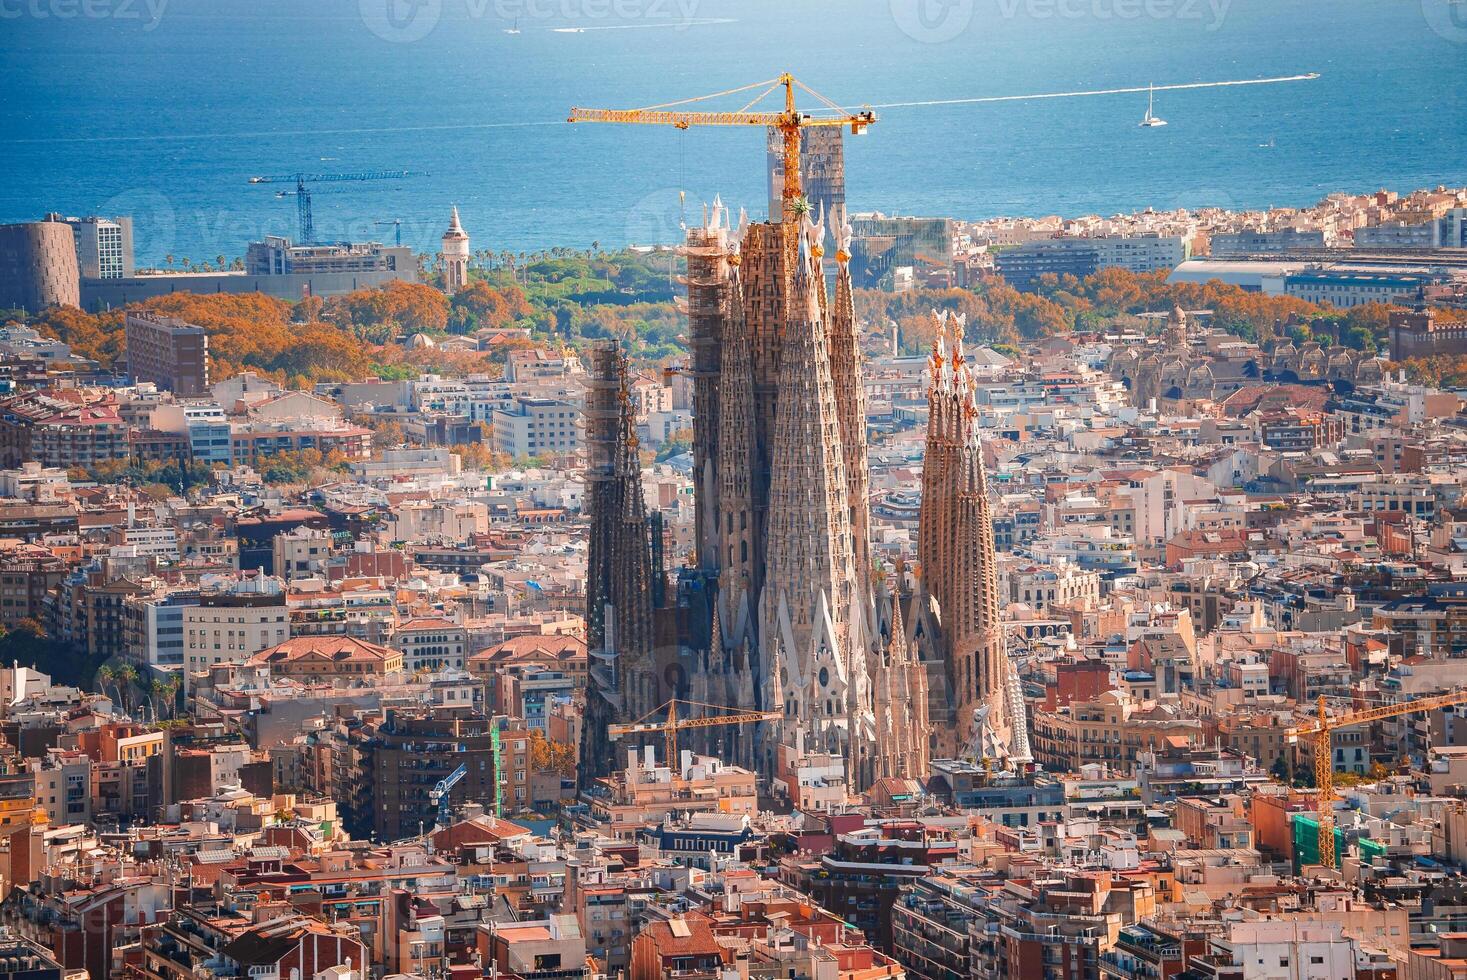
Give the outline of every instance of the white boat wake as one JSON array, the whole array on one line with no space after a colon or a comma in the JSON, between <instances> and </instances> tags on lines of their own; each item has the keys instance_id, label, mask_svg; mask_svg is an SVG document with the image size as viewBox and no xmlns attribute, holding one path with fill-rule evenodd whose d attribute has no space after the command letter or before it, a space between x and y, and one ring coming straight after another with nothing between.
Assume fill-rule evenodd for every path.
<instances>
[{"instance_id":1,"label":"white boat wake","mask_svg":"<svg viewBox=\"0 0 1467 980\"><path fill-rule=\"evenodd\" d=\"M1315 80L1322 76L1316 71L1302 74L1264 78L1175 84L1061 92L886 103L870 105L865 108L880 109L978 104L1145 93L1149 91L1170 91L1275 84Z\"/></svg>"}]
</instances>

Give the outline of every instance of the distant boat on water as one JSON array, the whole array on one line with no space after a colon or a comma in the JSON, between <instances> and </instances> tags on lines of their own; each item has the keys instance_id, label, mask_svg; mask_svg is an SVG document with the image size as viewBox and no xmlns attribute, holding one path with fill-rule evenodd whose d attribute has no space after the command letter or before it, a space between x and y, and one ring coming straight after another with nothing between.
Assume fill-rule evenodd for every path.
<instances>
[{"instance_id":1,"label":"distant boat on water","mask_svg":"<svg viewBox=\"0 0 1467 980\"><path fill-rule=\"evenodd\" d=\"M1144 128L1162 127L1168 125L1167 121L1159 117L1154 114L1154 84L1149 86L1148 103L1148 107L1145 116L1139 125Z\"/></svg>"}]
</instances>

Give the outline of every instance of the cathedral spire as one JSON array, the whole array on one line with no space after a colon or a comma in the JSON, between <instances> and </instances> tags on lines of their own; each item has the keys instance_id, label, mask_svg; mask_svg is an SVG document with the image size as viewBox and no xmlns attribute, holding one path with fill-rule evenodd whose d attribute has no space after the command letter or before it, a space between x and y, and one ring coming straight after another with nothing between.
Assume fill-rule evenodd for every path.
<instances>
[{"instance_id":1,"label":"cathedral spire","mask_svg":"<svg viewBox=\"0 0 1467 980\"><path fill-rule=\"evenodd\" d=\"M866 607L872 608L869 488L865 391L849 264L852 226L843 222L839 233L836 252L836 292L829 313L829 353L844 459L852 538L852 555L858 594Z\"/></svg>"},{"instance_id":2,"label":"cathedral spire","mask_svg":"<svg viewBox=\"0 0 1467 980\"><path fill-rule=\"evenodd\" d=\"M756 603L762 579L762 560L753 485L756 457L754 452L755 414L751 342L739 297L740 282L737 253L730 257L731 269L726 288L728 292L722 335L717 427L719 452L717 472L719 555L719 604L725 616L724 635L727 644L738 645L752 624L748 622L748 610Z\"/></svg>"},{"instance_id":3,"label":"cathedral spire","mask_svg":"<svg viewBox=\"0 0 1467 980\"><path fill-rule=\"evenodd\" d=\"M591 518L586 595L587 644L593 662L588 683L587 719L583 729L585 779L608 773L613 765L605 730L608 724L633 720L655 709L657 696L653 651L651 544L641 477L640 448L628 391L627 359L616 342L606 341L593 348L586 400L587 431L586 510Z\"/></svg>"},{"instance_id":4,"label":"cathedral spire","mask_svg":"<svg viewBox=\"0 0 1467 980\"><path fill-rule=\"evenodd\" d=\"M776 667L765 703L785 707L782 741L792 745L801 732L808 744L846 755L848 771L854 773L859 749L851 727L852 708L864 688L865 652L852 650L850 612L854 588L849 504L825 326L820 313L813 237L807 225L801 229L781 352L774 437L770 448L771 476L767 547L767 575L760 599L760 645Z\"/></svg>"},{"instance_id":5,"label":"cathedral spire","mask_svg":"<svg viewBox=\"0 0 1467 980\"><path fill-rule=\"evenodd\" d=\"M943 664L942 676L948 690L931 699L933 719L947 715L940 731L947 733L942 752L957 754L973 741L976 717L1006 741L1012 712L1008 696L1010 667L1002 644L992 523L973 378L962 352L964 318L943 313L935 315L937 330L928 395L929 413L919 531L922 588L936 606L938 631L926 658Z\"/></svg>"}]
</instances>

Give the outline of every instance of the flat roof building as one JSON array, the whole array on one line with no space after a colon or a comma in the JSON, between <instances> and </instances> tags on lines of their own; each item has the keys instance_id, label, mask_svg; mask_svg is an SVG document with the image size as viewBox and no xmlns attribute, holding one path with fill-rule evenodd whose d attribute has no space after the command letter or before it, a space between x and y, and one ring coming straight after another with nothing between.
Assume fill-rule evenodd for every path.
<instances>
[{"instance_id":1,"label":"flat roof building","mask_svg":"<svg viewBox=\"0 0 1467 980\"><path fill-rule=\"evenodd\" d=\"M416 280L416 261L410 248L405 246L386 246L377 242L356 243L294 244L285 237L270 236L261 242L250 242L244 263L248 275L302 275L331 273L396 272L409 273L401 278Z\"/></svg>"},{"instance_id":2,"label":"flat roof building","mask_svg":"<svg viewBox=\"0 0 1467 980\"><path fill-rule=\"evenodd\" d=\"M128 371L135 382L151 382L175 394L187 396L207 394L209 386L208 338L204 328L178 319L146 311L130 312L125 317L126 348Z\"/></svg>"},{"instance_id":3,"label":"flat roof building","mask_svg":"<svg viewBox=\"0 0 1467 980\"><path fill-rule=\"evenodd\" d=\"M73 230L80 277L87 279L114 279L134 276L135 270L132 218L126 216L114 219L99 216L65 217L52 213L46 219L67 224Z\"/></svg>"}]
</instances>

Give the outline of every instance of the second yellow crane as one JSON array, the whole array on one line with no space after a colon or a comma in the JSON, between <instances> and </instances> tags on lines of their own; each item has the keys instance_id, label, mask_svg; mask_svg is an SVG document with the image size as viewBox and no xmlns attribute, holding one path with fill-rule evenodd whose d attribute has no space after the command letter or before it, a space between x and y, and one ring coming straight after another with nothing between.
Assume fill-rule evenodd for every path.
<instances>
[{"instance_id":1,"label":"second yellow crane","mask_svg":"<svg viewBox=\"0 0 1467 980\"><path fill-rule=\"evenodd\" d=\"M1294 743L1300 736L1312 739L1319 815L1318 832L1319 865L1333 868L1336 858L1333 805L1338 798L1334 790L1334 760L1331 735L1337 729L1413 713L1467 704L1467 690L1459 690L1445 694L1420 698L1395 704L1371 708L1338 716L1329 716L1323 695L1317 700L1317 717L1307 724L1295 727L1288 732L1289 741Z\"/></svg>"},{"instance_id":2,"label":"second yellow crane","mask_svg":"<svg viewBox=\"0 0 1467 980\"><path fill-rule=\"evenodd\" d=\"M678 758L678 731L765 721L777 721L783 718L783 713L771 711L742 711L699 702L673 699L634 723L609 725L607 729L610 738L617 739L624 735L661 733L664 739L666 755L664 761L665 765L676 766ZM701 717L679 717L678 705L734 713ZM665 710L666 720L648 720Z\"/></svg>"}]
</instances>

